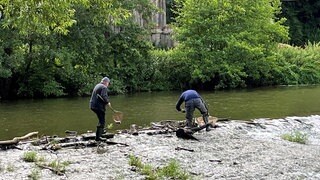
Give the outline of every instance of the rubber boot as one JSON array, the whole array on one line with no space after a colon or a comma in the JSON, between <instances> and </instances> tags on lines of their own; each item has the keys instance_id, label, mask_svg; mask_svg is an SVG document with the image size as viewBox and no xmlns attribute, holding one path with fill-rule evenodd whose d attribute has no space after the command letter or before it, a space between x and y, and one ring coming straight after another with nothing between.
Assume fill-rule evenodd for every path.
<instances>
[{"instance_id":1,"label":"rubber boot","mask_svg":"<svg viewBox=\"0 0 320 180\"><path fill-rule=\"evenodd\" d=\"M211 131L210 124L208 122L208 115L204 115L203 118L204 121L206 126L206 131Z\"/></svg>"},{"instance_id":2,"label":"rubber boot","mask_svg":"<svg viewBox=\"0 0 320 180\"><path fill-rule=\"evenodd\" d=\"M98 126L97 127L95 140L98 141L106 141L106 138L103 138L101 137L103 133L104 129L104 127Z\"/></svg>"}]
</instances>

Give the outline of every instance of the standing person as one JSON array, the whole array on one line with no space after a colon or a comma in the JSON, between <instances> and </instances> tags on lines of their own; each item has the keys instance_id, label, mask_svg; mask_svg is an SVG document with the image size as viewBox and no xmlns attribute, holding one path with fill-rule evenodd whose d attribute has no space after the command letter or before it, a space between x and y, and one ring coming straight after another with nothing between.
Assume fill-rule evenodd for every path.
<instances>
[{"instance_id":1,"label":"standing person","mask_svg":"<svg viewBox=\"0 0 320 180\"><path fill-rule=\"evenodd\" d=\"M108 77L104 77L101 81L101 82L96 85L93 90L90 101L90 109L96 114L98 118L98 122L96 132L96 136L95 140L98 141L102 141L107 139L101 137L103 133L105 125L105 117L106 105L110 106L111 105L107 91L110 83L110 79Z\"/></svg>"},{"instance_id":2,"label":"standing person","mask_svg":"<svg viewBox=\"0 0 320 180\"><path fill-rule=\"evenodd\" d=\"M202 115L203 119L206 125L208 122L208 116L209 118L208 111L208 110L202 98L197 91L193 90L185 90L180 96L176 104L176 107L177 111L182 111L180 107L183 102L185 102L186 121L186 125L188 128L192 128L192 123L193 115L196 107L199 110ZM206 131L210 131L211 130L208 125L206 127Z\"/></svg>"}]
</instances>

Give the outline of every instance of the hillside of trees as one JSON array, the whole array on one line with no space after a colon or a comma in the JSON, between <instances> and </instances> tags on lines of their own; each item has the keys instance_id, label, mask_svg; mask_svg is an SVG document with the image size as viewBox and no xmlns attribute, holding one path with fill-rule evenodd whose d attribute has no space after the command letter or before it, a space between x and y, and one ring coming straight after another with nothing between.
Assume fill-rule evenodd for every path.
<instances>
[{"instance_id":1,"label":"hillside of trees","mask_svg":"<svg viewBox=\"0 0 320 180\"><path fill-rule=\"evenodd\" d=\"M172 38L178 43L174 48L160 48L153 46L150 37L154 25L151 20L154 13L161 12L150 0L120 0L102 1L76 0L72 1L54 0L32 0L28 1L20 0L10 1L0 0L0 99L35 98L89 95L93 87L104 76L110 76L112 83L110 94L122 94L130 92L147 91L179 90L190 88L209 90L278 85L320 84L319 29L320 1L240 0L205 0L201 1L191 0L167 0L167 21L173 30ZM147 23L143 27L134 21L134 12L138 12Z\"/></svg>"}]
</instances>

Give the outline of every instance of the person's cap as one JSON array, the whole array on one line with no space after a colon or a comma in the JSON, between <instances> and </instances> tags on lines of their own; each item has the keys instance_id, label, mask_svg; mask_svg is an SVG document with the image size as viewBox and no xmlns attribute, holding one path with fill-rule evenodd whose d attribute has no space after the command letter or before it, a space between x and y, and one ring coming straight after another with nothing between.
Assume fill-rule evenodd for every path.
<instances>
[{"instance_id":1,"label":"person's cap","mask_svg":"<svg viewBox=\"0 0 320 180\"><path fill-rule=\"evenodd\" d=\"M110 84L110 79L107 77L103 77L105 78L102 78L101 82L109 82Z\"/></svg>"}]
</instances>

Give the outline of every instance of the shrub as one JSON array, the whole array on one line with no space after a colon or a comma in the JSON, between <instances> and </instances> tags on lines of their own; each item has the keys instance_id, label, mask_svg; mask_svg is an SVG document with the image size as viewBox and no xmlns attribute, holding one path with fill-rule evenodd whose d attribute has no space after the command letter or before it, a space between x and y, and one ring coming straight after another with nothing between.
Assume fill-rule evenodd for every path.
<instances>
[{"instance_id":1,"label":"shrub","mask_svg":"<svg viewBox=\"0 0 320 180\"><path fill-rule=\"evenodd\" d=\"M32 170L31 174L28 175L29 178L33 180L39 180L41 176L40 175L40 171L36 169L35 169L33 170Z\"/></svg>"},{"instance_id":2,"label":"shrub","mask_svg":"<svg viewBox=\"0 0 320 180\"><path fill-rule=\"evenodd\" d=\"M129 155L129 165L137 167L137 169L141 174L146 175L146 179L152 180L159 179L179 179L183 180L190 179L189 174L186 172L182 170L180 166L176 160L171 160L168 165L161 168L155 168L148 164L143 164L141 161L141 159L132 155Z\"/></svg>"},{"instance_id":3,"label":"shrub","mask_svg":"<svg viewBox=\"0 0 320 180\"><path fill-rule=\"evenodd\" d=\"M28 152L24 153L23 158L24 161L29 162L36 162L37 160L37 156L36 152L32 151L30 152Z\"/></svg>"},{"instance_id":4,"label":"shrub","mask_svg":"<svg viewBox=\"0 0 320 180\"><path fill-rule=\"evenodd\" d=\"M306 144L307 138L308 140L307 134L303 133L299 131L295 131L293 132L284 134L280 137L282 137L282 139L287 140L291 142L295 142L303 144Z\"/></svg>"}]
</instances>

